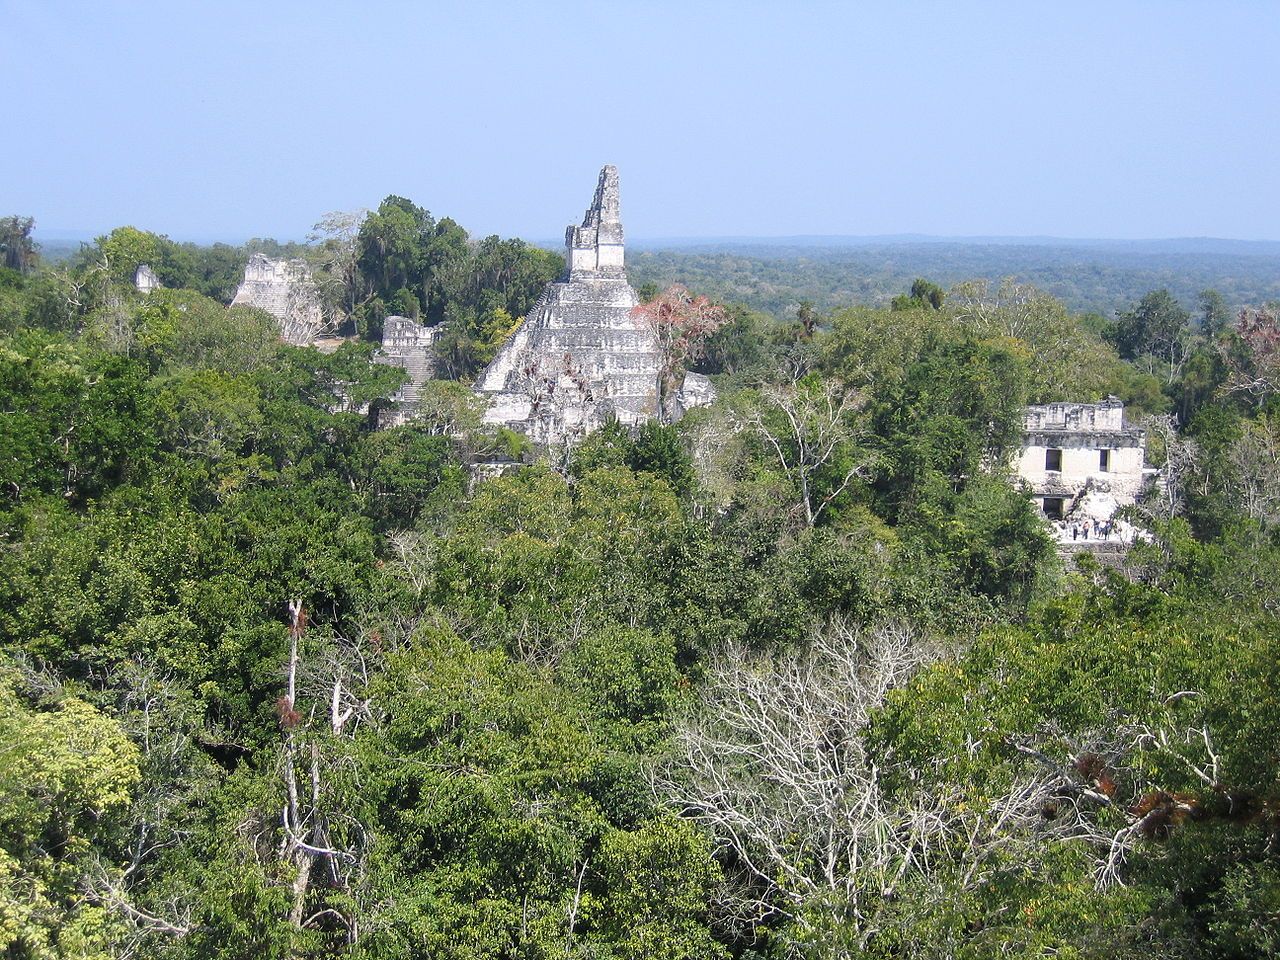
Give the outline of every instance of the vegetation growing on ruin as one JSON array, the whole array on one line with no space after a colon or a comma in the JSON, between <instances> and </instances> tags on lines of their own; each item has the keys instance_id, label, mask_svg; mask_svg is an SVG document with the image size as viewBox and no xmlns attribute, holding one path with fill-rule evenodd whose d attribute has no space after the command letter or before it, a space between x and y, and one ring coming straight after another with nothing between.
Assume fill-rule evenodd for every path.
<instances>
[{"instance_id":1,"label":"vegetation growing on ruin","mask_svg":"<svg viewBox=\"0 0 1280 960\"><path fill-rule=\"evenodd\" d=\"M123 227L63 265L42 264L17 218L0 239L0 948L13 957L736 958L1261 957L1280 950L1278 583L1280 503L1276 310L1143 291L1114 316L1083 318L1025 283L901 284L894 309L817 303L769 314L731 303L697 360L722 397L672 426L604 427L576 450L489 480L471 468L519 442L484 430L458 384L437 384L423 422L375 432L366 402L394 392L400 372L369 363L370 344L351 341L332 354L278 344L270 316L228 302L245 250L190 247ZM560 264L517 241L470 241L457 225L394 197L354 231L335 222L309 255L364 338L388 311L454 323L450 372L464 380ZM1147 416L1164 481L1133 517L1149 534L1118 569L1060 564L1039 518L1000 463L1018 443L1024 403L1113 395ZM168 288L142 297L131 284L137 262L150 262Z\"/></svg>"}]
</instances>

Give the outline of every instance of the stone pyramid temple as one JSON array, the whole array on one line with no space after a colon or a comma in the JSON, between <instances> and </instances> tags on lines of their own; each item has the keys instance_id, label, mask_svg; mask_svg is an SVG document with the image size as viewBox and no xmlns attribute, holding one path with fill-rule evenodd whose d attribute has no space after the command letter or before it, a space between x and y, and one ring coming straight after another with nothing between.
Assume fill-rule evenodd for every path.
<instances>
[{"instance_id":1,"label":"stone pyramid temple","mask_svg":"<svg viewBox=\"0 0 1280 960\"><path fill-rule=\"evenodd\" d=\"M246 266L244 278L231 304L257 307L274 316L279 321L281 337L289 344L301 346L311 345L326 327L321 302L309 268L302 260L276 260L255 252Z\"/></svg>"},{"instance_id":2,"label":"stone pyramid temple","mask_svg":"<svg viewBox=\"0 0 1280 960\"><path fill-rule=\"evenodd\" d=\"M542 444L572 443L612 416L628 426L657 416L660 358L656 338L644 321L631 315L639 299L626 277L617 169L610 164L601 171L593 201L580 224L566 229L566 274L548 285L517 330L478 379L474 388L492 401L485 421L513 428ZM709 401L714 395L705 379L689 373L687 405Z\"/></svg>"},{"instance_id":3,"label":"stone pyramid temple","mask_svg":"<svg viewBox=\"0 0 1280 960\"><path fill-rule=\"evenodd\" d=\"M399 367L407 373L408 378L399 391L389 398L395 404L392 408L383 412L379 420L381 426L392 426L402 424L412 419L418 411L424 384L435 376L436 364L434 346L444 331L443 326L423 327L415 320L397 314L384 318L381 349L373 356L374 362Z\"/></svg>"}]
</instances>

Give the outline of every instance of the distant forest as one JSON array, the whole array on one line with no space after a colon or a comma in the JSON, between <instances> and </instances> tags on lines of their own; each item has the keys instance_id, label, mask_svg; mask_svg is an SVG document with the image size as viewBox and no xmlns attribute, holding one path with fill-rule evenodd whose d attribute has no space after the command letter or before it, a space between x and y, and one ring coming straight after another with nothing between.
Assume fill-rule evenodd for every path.
<instances>
[{"instance_id":1,"label":"distant forest","mask_svg":"<svg viewBox=\"0 0 1280 960\"><path fill-rule=\"evenodd\" d=\"M921 276L945 287L973 278L999 279L1012 276L1062 300L1071 312L1113 316L1151 290L1163 288L1189 306L1206 287L1217 290L1231 308L1280 299L1280 244L1203 241L1037 243L986 241L874 242L826 246L820 238L806 243L730 242L628 251L628 270L634 285L650 283L660 288L677 281L715 298L779 315L794 311L802 299L824 312L854 304L883 307Z\"/></svg>"}]
</instances>

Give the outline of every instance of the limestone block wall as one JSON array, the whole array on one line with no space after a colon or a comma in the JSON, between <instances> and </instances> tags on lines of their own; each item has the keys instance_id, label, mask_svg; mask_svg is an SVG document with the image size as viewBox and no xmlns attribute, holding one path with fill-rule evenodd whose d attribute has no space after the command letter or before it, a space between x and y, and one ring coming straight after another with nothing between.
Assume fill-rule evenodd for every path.
<instances>
[{"instance_id":1,"label":"limestone block wall","mask_svg":"<svg viewBox=\"0 0 1280 960\"><path fill-rule=\"evenodd\" d=\"M716 398L716 391L708 378L700 374L687 372L676 399L677 405L677 412L681 415L689 410L697 407L710 405Z\"/></svg>"},{"instance_id":2,"label":"limestone block wall","mask_svg":"<svg viewBox=\"0 0 1280 960\"><path fill-rule=\"evenodd\" d=\"M594 275L624 277L625 261L624 233L620 218L620 195L618 174L615 166L607 165L601 172L592 204L587 210L581 225L566 228L566 258L570 280Z\"/></svg>"},{"instance_id":3,"label":"limestone block wall","mask_svg":"<svg viewBox=\"0 0 1280 960\"><path fill-rule=\"evenodd\" d=\"M233 300L231 305L247 305L262 309L279 320L281 336L288 343L301 346L310 345L325 327L322 305L309 268L302 260L277 260L256 252L250 259L246 267L245 276Z\"/></svg>"},{"instance_id":4,"label":"limestone block wall","mask_svg":"<svg viewBox=\"0 0 1280 960\"><path fill-rule=\"evenodd\" d=\"M382 345L373 358L377 363L401 367L409 374L409 379L391 399L397 405L381 417L380 424L395 425L409 421L417 411L423 384L436 375L435 344L444 331L444 326L424 327L415 320L401 316L390 316L384 321Z\"/></svg>"},{"instance_id":5,"label":"limestone block wall","mask_svg":"<svg viewBox=\"0 0 1280 960\"><path fill-rule=\"evenodd\" d=\"M630 314L638 299L626 281L593 279L551 283L543 298L477 381L476 388L492 400L485 420L519 429L540 442L554 442L591 430L611 414L625 423L637 423L656 415L659 359L653 335Z\"/></svg>"},{"instance_id":6,"label":"limestone block wall","mask_svg":"<svg viewBox=\"0 0 1280 960\"><path fill-rule=\"evenodd\" d=\"M148 294L153 290L163 287L158 276L148 264L140 264L135 273L135 286L137 290L144 294Z\"/></svg>"},{"instance_id":7,"label":"limestone block wall","mask_svg":"<svg viewBox=\"0 0 1280 960\"><path fill-rule=\"evenodd\" d=\"M1144 483L1144 449L1139 446L1072 445L1071 438L1060 438L1052 445L1045 443L1029 444L1022 449L1016 471L1040 495L1073 497L1084 491L1088 485L1103 489L1130 503L1141 493ZM1045 468L1050 449L1060 450L1062 468L1056 472ZM1105 470L1100 466L1102 450L1108 450L1108 464Z\"/></svg>"},{"instance_id":8,"label":"limestone block wall","mask_svg":"<svg viewBox=\"0 0 1280 960\"><path fill-rule=\"evenodd\" d=\"M581 224L566 229L566 275L548 286L517 330L478 379L474 388L490 400L485 422L507 426L546 444L576 441L613 415L627 425L650 420L658 414L658 381L661 359L654 333L631 313L640 300L626 279L617 169L608 165L601 171L594 198ZM707 379L689 375L686 402L677 405L680 410L714 400L714 391Z\"/></svg>"},{"instance_id":9,"label":"limestone block wall","mask_svg":"<svg viewBox=\"0 0 1280 960\"><path fill-rule=\"evenodd\" d=\"M1122 432L1125 428L1123 413L1123 403L1112 397L1098 403L1086 403L1068 402L1029 406L1024 413L1024 428L1028 433L1043 430L1058 430L1094 432L1103 431Z\"/></svg>"},{"instance_id":10,"label":"limestone block wall","mask_svg":"<svg viewBox=\"0 0 1280 960\"><path fill-rule=\"evenodd\" d=\"M1073 504L1087 494L1104 494L1106 502L1117 507L1133 503L1142 492L1146 481L1145 464L1145 433L1125 423L1122 403L1113 397L1097 404L1067 403L1040 405L1027 408L1024 418L1025 434L1022 448L1015 462L1016 472L1029 486L1042 509L1047 510L1046 500L1051 501L1054 512L1069 513Z\"/></svg>"}]
</instances>

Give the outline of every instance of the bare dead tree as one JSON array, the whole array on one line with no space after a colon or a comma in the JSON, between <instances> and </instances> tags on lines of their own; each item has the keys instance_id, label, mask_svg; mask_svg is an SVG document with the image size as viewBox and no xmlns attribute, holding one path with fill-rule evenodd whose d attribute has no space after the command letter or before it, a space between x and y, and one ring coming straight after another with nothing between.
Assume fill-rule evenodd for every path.
<instances>
[{"instance_id":1,"label":"bare dead tree","mask_svg":"<svg viewBox=\"0 0 1280 960\"><path fill-rule=\"evenodd\" d=\"M1030 379L1031 399L1048 399L1063 395L1080 396L1105 390L1106 382L1099 378L1111 361L1111 348L1082 330L1061 301L1031 285L1006 277L997 284L985 279L960 282L948 292L941 314L968 329L980 339L1014 339L1023 341L1030 350L1026 357Z\"/></svg>"},{"instance_id":2,"label":"bare dead tree","mask_svg":"<svg viewBox=\"0 0 1280 960\"><path fill-rule=\"evenodd\" d=\"M193 917L194 903L180 895L173 895L159 908L145 909L139 905L131 885L133 877L130 872L140 865L134 861L122 869L95 853L87 866L82 885L85 896L123 919L126 931L122 942L118 942L116 955L132 956L139 952L145 942L152 938L179 939L191 933L196 927Z\"/></svg>"},{"instance_id":3,"label":"bare dead tree","mask_svg":"<svg viewBox=\"0 0 1280 960\"><path fill-rule=\"evenodd\" d=\"M697 705L676 722L673 757L650 772L655 794L709 830L720 844L732 881L721 894L721 907L731 920L748 925L779 914L791 921L803 937L818 923L836 922L862 945L881 928L883 908L907 882L921 902L977 890L1005 870L1033 868L1048 857L1054 843L1069 843L1090 851L1095 885L1101 890L1126 882L1127 863L1142 842L1165 832L1199 810L1195 798L1147 780L1153 750L1209 791L1222 791L1221 764L1210 730L1200 721L1102 725L1075 737L1047 727L1005 742L1014 754L1003 785L990 796L940 774L954 758L938 757L927 771L876 753L868 734L873 712L937 652L903 624L887 624L868 632L838 621L818 635L807 650L772 661L733 647L712 664ZM1196 698L1197 691L1174 691L1165 704ZM833 959L858 955L832 944ZM965 746L971 755L986 747L971 737Z\"/></svg>"},{"instance_id":4,"label":"bare dead tree","mask_svg":"<svg viewBox=\"0 0 1280 960\"><path fill-rule=\"evenodd\" d=\"M432 379L425 382L420 389L418 405L412 420L430 435L462 439L481 428L485 402L468 388L453 382Z\"/></svg>"},{"instance_id":5,"label":"bare dead tree","mask_svg":"<svg viewBox=\"0 0 1280 960\"><path fill-rule=\"evenodd\" d=\"M746 421L764 441L799 494L798 508L803 514L806 526L813 527L821 515L855 480L870 477L878 461L876 454L858 445L868 432L857 416L865 402L864 394L832 380L805 376L797 369L788 383L767 386L760 391L763 403ZM836 471L823 490L817 486L818 474L828 470Z\"/></svg>"},{"instance_id":6,"label":"bare dead tree","mask_svg":"<svg viewBox=\"0 0 1280 960\"><path fill-rule=\"evenodd\" d=\"M95 256L78 267L69 263L52 270L51 275L59 292L68 327L72 327L92 311L112 300L111 289L111 277L112 265L108 256L100 247L90 248Z\"/></svg>"},{"instance_id":7,"label":"bare dead tree","mask_svg":"<svg viewBox=\"0 0 1280 960\"><path fill-rule=\"evenodd\" d=\"M335 281L339 289L335 300L345 316L349 317L360 304L360 278L358 266L359 254L358 240L360 228L370 211L364 207L351 211L335 211L327 213L313 227L307 240L320 245L321 266L327 276ZM322 287L328 285L322 280Z\"/></svg>"},{"instance_id":8,"label":"bare dead tree","mask_svg":"<svg viewBox=\"0 0 1280 960\"><path fill-rule=\"evenodd\" d=\"M339 326L340 320L335 316L332 306L326 305L321 295L321 287L315 278L308 264L301 259L287 262L286 268L289 279L285 296L284 315L279 321L281 336L288 343L299 345L311 344L316 338L332 333Z\"/></svg>"},{"instance_id":9,"label":"bare dead tree","mask_svg":"<svg viewBox=\"0 0 1280 960\"><path fill-rule=\"evenodd\" d=\"M288 602L290 618L287 692L276 704L283 736L280 765L286 798L280 814L281 837L278 856L294 870L293 901L288 920L301 929L324 917L340 923L346 930L348 943L354 943L357 935L356 919L347 911L330 906L308 913L309 892L317 872L322 870L327 887L351 891L354 877L362 869L368 841L363 825L334 808L325 788L326 773L343 758L326 755L325 744L351 734L359 723L372 718L370 700L360 698L356 691L369 681L369 664L360 646L353 644L331 644L305 658L301 647L308 620L300 598ZM339 843L338 833L348 842Z\"/></svg>"},{"instance_id":10,"label":"bare dead tree","mask_svg":"<svg viewBox=\"0 0 1280 960\"><path fill-rule=\"evenodd\" d=\"M1235 329L1236 341L1223 340L1221 345L1224 359L1232 371L1225 388L1231 392L1251 395L1260 406L1269 397L1280 392L1280 318L1272 306L1257 308L1247 308L1240 311Z\"/></svg>"},{"instance_id":11,"label":"bare dead tree","mask_svg":"<svg viewBox=\"0 0 1280 960\"><path fill-rule=\"evenodd\" d=\"M1235 794L1223 780L1222 760L1209 726L1201 717L1179 720L1171 713L1157 722L1116 723L1069 739L1053 731L1041 730L1013 746L1033 762L1044 788L1036 799L1058 822L1052 832L1056 837L1087 845L1092 851L1094 885L1099 890L1126 885L1126 865L1143 841L1164 837L1189 819L1209 816L1197 792L1208 792L1226 800L1227 816L1247 801ZM1151 778L1152 759L1164 760L1171 770L1182 770L1197 787L1176 790ZM1176 690L1163 697L1167 707L1202 696L1197 690Z\"/></svg>"},{"instance_id":12,"label":"bare dead tree","mask_svg":"<svg viewBox=\"0 0 1280 960\"><path fill-rule=\"evenodd\" d=\"M1030 340L1035 338L1033 332L1043 330L1047 320L1064 311L1058 301L1029 284L1017 282L1015 278L1005 277L995 286L987 279L965 281L952 287L947 296L947 303L953 307L956 319L969 326L982 337L1000 336Z\"/></svg>"},{"instance_id":13,"label":"bare dead tree","mask_svg":"<svg viewBox=\"0 0 1280 960\"><path fill-rule=\"evenodd\" d=\"M875 912L871 902L891 895L905 878L928 865L936 844L950 833L947 796L920 794L904 803L887 791L865 737L872 711L932 655L930 649L911 629L896 623L863 633L840 621L816 637L807 651L771 663L735 647L725 652L711 670L695 712L676 723L676 759L652 772L655 793L710 830L742 870L742 881L728 898L740 919L751 923L778 912L804 924L803 906L812 902L837 901L861 925Z\"/></svg>"},{"instance_id":14,"label":"bare dead tree","mask_svg":"<svg viewBox=\"0 0 1280 960\"><path fill-rule=\"evenodd\" d=\"M113 956L127 957L147 952L148 945L180 939L195 930L196 901L192 891L178 887L159 893L148 883L161 856L191 840L194 799L211 785L213 763L194 742L193 733L199 727L186 696L171 674L148 661L130 661L109 676L108 682L118 691L117 716L141 754L142 780L134 792L118 859L95 850L88 858L80 883L84 896L116 916L122 922L113 944Z\"/></svg>"},{"instance_id":15,"label":"bare dead tree","mask_svg":"<svg viewBox=\"0 0 1280 960\"><path fill-rule=\"evenodd\" d=\"M399 530L388 535L388 543L395 552L395 560L391 572L408 583L416 597L421 597L431 584L434 566L437 543L435 537L412 530Z\"/></svg>"},{"instance_id":16,"label":"bare dead tree","mask_svg":"<svg viewBox=\"0 0 1280 960\"><path fill-rule=\"evenodd\" d=\"M720 907L731 923L751 925L778 914L790 920L802 937L833 922L852 932L851 943L863 945L881 928L884 907L910 882L914 896L945 896L981 887L1012 862L1024 867L1042 855L1044 838L1092 839L1103 851L1112 837L1088 816L1087 785L1069 765L1048 759L1019 769L999 795L974 800L965 785L927 777L875 752L868 734L873 713L923 665L938 656L938 648L899 622L864 631L838 620L816 636L807 650L772 662L733 647L712 665L696 709L676 723L674 758L650 774L656 794L708 829L720 843L733 880L720 895ZM855 949L831 942L825 955L841 960L858 955ZM1051 802L1066 808L1049 821L1043 812Z\"/></svg>"},{"instance_id":17,"label":"bare dead tree","mask_svg":"<svg viewBox=\"0 0 1280 960\"><path fill-rule=\"evenodd\" d=\"M1199 448L1195 441L1181 436L1177 429L1176 421L1170 414L1149 416L1143 423L1149 438L1157 439L1164 452L1165 461L1160 471L1156 486L1157 495L1146 502L1145 510L1154 516L1170 519L1181 514L1185 506L1187 487L1200 465L1201 456Z\"/></svg>"}]
</instances>

